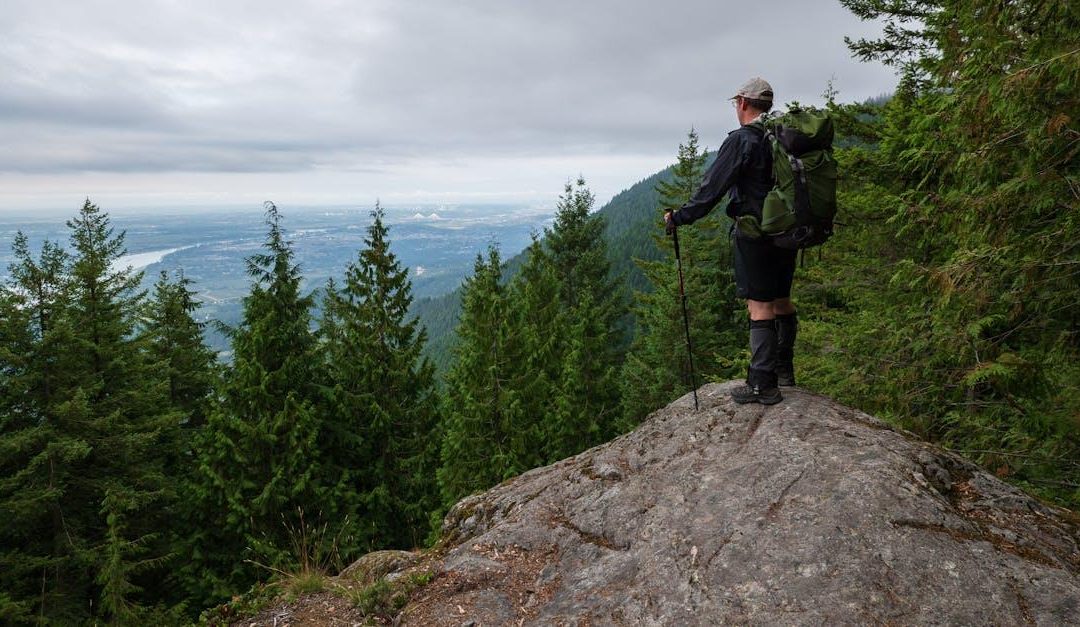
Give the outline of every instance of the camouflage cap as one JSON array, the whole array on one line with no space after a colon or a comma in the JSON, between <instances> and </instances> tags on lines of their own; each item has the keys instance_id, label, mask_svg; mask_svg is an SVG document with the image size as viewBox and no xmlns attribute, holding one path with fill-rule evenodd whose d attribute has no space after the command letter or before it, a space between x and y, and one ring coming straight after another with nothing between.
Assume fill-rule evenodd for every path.
<instances>
[{"instance_id":1,"label":"camouflage cap","mask_svg":"<svg viewBox=\"0 0 1080 627\"><path fill-rule=\"evenodd\" d=\"M731 99L742 97L750 99L772 102L773 98L773 90L770 84L760 77L753 77L740 86L736 93Z\"/></svg>"}]
</instances>

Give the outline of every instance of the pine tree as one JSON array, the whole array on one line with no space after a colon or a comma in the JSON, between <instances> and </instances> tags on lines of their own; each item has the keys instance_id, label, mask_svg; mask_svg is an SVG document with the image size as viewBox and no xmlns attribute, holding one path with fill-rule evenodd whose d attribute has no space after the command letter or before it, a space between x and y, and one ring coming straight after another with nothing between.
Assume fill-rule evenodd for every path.
<instances>
[{"instance_id":1,"label":"pine tree","mask_svg":"<svg viewBox=\"0 0 1080 627\"><path fill-rule=\"evenodd\" d=\"M663 212L680 208L698 188L703 175L708 154L698 149L698 135L692 128L685 143L680 145L673 180L657 184L659 202L656 224L656 244L663 256L660 261L638 261L651 286L652 290L636 293L634 309L638 330L621 373L622 395L622 429L631 428L649 413L690 391L691 376L673 246L670 237L663 237ZM730 267L730 247L721 212L715 209L710 215L679 232L681 256L693 349L693 360L699 386L711 375L731 372L728 366L742 348L745 335L739 327L740 309L734 297L733 276Z\"/></svg>"},{"instance_id":2,"label":"pine tree","mask_svg":"<svg viewBox=\"0 0 1080 627\"><path fill-rule=\"evenodd\" d=\"M510 381L514 370L512 345L516 338L507 324L508 303L501 277L502 268L498 248L490 246L486 258L477 255L473 274L463 284L461 317L457 329L458 342L454 349L454 361L447 375L441 465L437 474L444 505L448 506L472 492L489 487L516 473L512 453L512 425L518 421L515 415L518 407Z\"/></svg>"},{"instance_id":3,"label":"pine tree","mask_svg":"<svg viewBox=\"0 0 1080 627\"><path fill-rule=\"evenodd\" d=\"M348 266L341 291L332 282L327 286L325 345L333 411L327 433L332 435L323 453L334 469L333 475L353 475L353 486L363 499L363 508L357 507L358 522L362 522L362 535L369 547L415 548L425 538L430 512L439 506L435 482L437 406L432 365L421 356L426 334L408 314L412 300L409 276L391 251L382 208L377 204L372 214L373 221L357 260Z\"/></svg>"},{"instance_id":4,"label":"pine tree","mask_svg":"<svg viewBox=\"0 0 1080 627\"><path fill-rule=\"evenodd\" d=\"M244 559L275 567L287 561L290 546L289 529L298 527L300 511L306 512L307 519L339 520L333 489L320 481L325 460L320 458L318 444L322 422L317 411L321 363L311 325L312 298L300 294L301 275L290 244L285 238L278 209L267 202L265 251L248 258L248 273L254 280L250 294L245 298L241 323L232 335L233 363L222 384L220 404L212 410L197 444L199 471L188 490L192 520L189 541L192 558L183 568L183 578L193 597L200 600L219 599L243 590L263 573Z\"/></svg>"}]
</instances>

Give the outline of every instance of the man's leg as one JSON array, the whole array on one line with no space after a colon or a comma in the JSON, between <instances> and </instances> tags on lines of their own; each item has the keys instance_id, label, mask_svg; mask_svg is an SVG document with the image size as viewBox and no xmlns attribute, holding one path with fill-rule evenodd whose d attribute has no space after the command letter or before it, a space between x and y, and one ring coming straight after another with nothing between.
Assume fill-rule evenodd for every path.
<instances>
[{"instance_id":1,"label":"man's leg","mask_svg":"<svg viewBox=\"0 0 1080 627\"><path fill-rule=\"evenodd\" d=\"M777 368L778 384L782 386L795 386L795 378L793 358L798 325L795 307L790 299L792 285L796 267L797 251L782 249L774 247L770 259L773 263L773 274L776 278L773 312L776 321L777 339Z\"/></svg>"},{"instance_id":2,"label":"man's leg","mask_svg":"<svg viewBox=\"0 0 1080 627\"><path fill-rule=\"evenodd\" d=\"M795 386L795 380L793 358L793 353L798 327L796 309L789 298L780 298L772 302L772 311L774 316L777 335L777 350L776 373L779 386Z\"/></svg>"},{"instance_id":3,"label":"man's leg","mask_svg":"<svg viewBox=\"0 0 1080 627\"><path fill-rule=\"evenodd\" d=\"M738 297L746 299L750 320L749 327L751 358L745 385L735 388L731 393L732 399L738 403L758 402L764 404L774 404L783 400L777 385L775 369L777 337L773 311L775 280L770 273L769 253L772 246L766 242L743 239L737 236L733 239L736 292Z\"/></svg>"}]
</instances>

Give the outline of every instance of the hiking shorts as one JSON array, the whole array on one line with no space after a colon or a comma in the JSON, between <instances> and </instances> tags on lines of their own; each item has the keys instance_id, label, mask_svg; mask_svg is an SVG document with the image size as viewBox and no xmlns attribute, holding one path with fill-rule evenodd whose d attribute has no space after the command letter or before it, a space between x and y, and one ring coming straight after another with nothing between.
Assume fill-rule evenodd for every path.
<instances>
[{"instance_id":1,"label":"hiking shorts","mask_svg":"<svg viewBox=\"0 0 1080 627\"><path fill-rule=\"evenodd\" d=\"M737 298L767 302L782 298L789 298L796 264L797 251L776 247L770 239L747 239L734 232L732 244Z\"/></svg>"}]
</instances>

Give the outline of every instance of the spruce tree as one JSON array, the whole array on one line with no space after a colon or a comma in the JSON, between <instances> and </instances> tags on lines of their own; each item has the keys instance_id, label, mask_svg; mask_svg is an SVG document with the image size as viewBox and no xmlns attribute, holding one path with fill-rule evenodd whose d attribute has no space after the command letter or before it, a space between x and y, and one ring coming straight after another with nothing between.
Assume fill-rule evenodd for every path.
<instances>
[{"instance_id":1,"label":"spruce tree","mask_svg":"<svg viewBox=\"0 0 1080 627\"><path fill-rule=\"evenodd\" d=\"M190 432L204 425L217 372L216 355L205 343L203 335L206 323L197 321L194 316L200 305L192 288L193 281L180 273L174 281L162 270L154 287L153 297L147 309L145 324L152 356L164 367L168 379L169 399L172 406L184 414L184 427Z\"/></svg>"},{"instance_id":2,"label":"spruce tree","mask_svg":"<svg viewBox=\"0 0 1080 627\"><path fill-rule=\"evenodd\" d=\"M604 223L591 213L594 198L582 179L566 187L557 206L555 221L542 240L536 236L526 253L526 262L507 288L502 285L497 249L490 249L487 260L478 256L473 276L465 282L455 358L448 377L445 434L439 478L447 505L464 495L534 467L571 456L614 435L620 406L617 379L622 341L621 317L626 313L616 279L611 276L603 235Z\"/></svg>"},{"instance_id":3,"label":"spruce tree","mask_svg":"<svg viewBox=\"0 0 1080 627\"><path fill-rule=\"evenodd\" d=\"M60 366L60 352L67 341L66 326L60 319L65 297L66 252L51 242L45 241L38 261L31 256L27 238L20 232L15 237L9 282L0 289L0 438L0 518L6 522L0 526L0 591L0 619L13 624L31 621L31 617L46 617L57 621L85 619L86 583L76 572L74 547L63 541L62 507L70 475L69 468L86 457L88 445L76 434L63 431L55 411L69 382Z\"/></svg>"},{"instance_id":4,"label":"spruce tree","mask_svg":"<svg viewBox=\"0 0 1080 627\"><path fill-rule=\"evenodd\" d=\"M417 546L426 535L430 512L439 506L434 474L437 461L437 403L432 365L421 356L426 334L408 313L412 300L408 274L391 251L382 209L377 203L363 248L347 268L342 289L328 283L324 317L331 412L323 454L334 470L330 476L351 476L350 487L360 499L352 513L360 527L360 536L369 548L409 548Z\"/></svg>"},{"instance_id":5,"label":"spruce tree","mask_svg":"<svg viewBox=\"0 0 1080 627\"><path fill-rule=\"evenodd\" d=\"M559 301L566 321L558 395L558 411L548 419L547 455L549 459L560 459L606 440L616 432L616 423L620 413L620 392L616 374L622 359L620 348L623 342L620 322L625 313L625 303L616 278L611 276L602 219L591 214L595 198L580 177L573 185L567 184L557 204L554 225L545 232L545 242L551 264L559 280Z\"/></svg>"},{"instance_id":6,"label":"spruce tree","mask_svg":"<svg viewBox=\"0 0 1080 627\"><path fill-rule=\"evenodd\" d=\"M520 358L513 360L510 383L518 407L514 413L515 423L510 427L511 451L510 470L517 473L551 462L549 447L549 421L556 415L563 371L562 363L566 348L566 334L564 330L568 318L560 303L560 281L550 256L539 236L534 233L532 242L525 252L526 261L510 283L508 295L510 329L519 336Z\"/></svg>"},{"instance_id":7,"label":"spruce tree","mask_svg":"<svg viewBox=\"0 0 1080 627\"><path fill-rule=\"evenodd\" d=\"M123 234L114 235L107 215L87 200L77 217L67 223L71 231L71 257L51 243L44 244L39 262L31 259L26 238L19 234L4 305L14 304L21 312L4 322L4 370L13 373L9 384L24 394L3 417L0 504L8 521L2 536L2 575L12 610L55 622L76 622L103 618L119 622L136 621L161 592L154 588L167 554L163 513L174 493L172 480L163 472L161 459L175 447L177 416L169 410L164 379L156 374L136 327L143 294L137 290L140 274L113 266L124 253Z\"/></svg>"},{"instance_id":8,"label":"spruce tree","mask_svg":"<svg viewBox=\"0 0 1080 627\"><path fill-rule=\"evenodd\" d=\"M511 383L515 356L513 344L516 339L507 323L508 303L501 277L502 268L498 248L490 246L486 257L478 255L474 265L474 273L463 283L462 306L453 363L447 376L441 463L437 476L444 504L448 506L472 492L487 488L512 475L517 471L513 463L512 442L512 425L517 422L515 413L519 408Z\"/></svg>"},{"instance_id":9,"label":"spruce tree","mask_svg":"<svg viewBox=\"0 0 1080 627\"><path fill-rule=\"evenodd\" d=\"M219 404L211 411L197 443L198 470L189 490L191 560L183 568L182 578L193 597L202 601L220 599L241 591L265 573L245 559L273 568L289 561L290 530L298 527L301 510L308 521L339 520L334 491L322 481L324 460L318 455L321 420L317 411L321 363L311 325L312 297L300 295L301 275L290 244L286 239L277 207L267 202L266 221L268 229L263 252L248 258L248 274L254 279L250 293L244 300L242 321L232 334L233 364L223 380Z\"/></svg>"},{"instance_id":10,"label":"spruce tree","mask_svg":"<svg viewBox=\"0 0 1080 627\"><path fill-rule=\"evenodd\" d=\"M140 608L137 600L146 585L157 582L168 547L161 529L166 525L164 511L176 494L174 480L164 472L163 460L175 451L180 416L168 404L167 383L147 354L145 338L136 331L145 294L138 289L143 273L113 266L124 253L124 233L114 234L107 215L87 200L77 217L68 222L74 258L68 270L70 285L70 304L66 311L71 327L71 350L64 367L78 382L58 412L75 433L81 431L90 447L85 466L71 487L72 498L87 498L86 509L96 546L94 583L100 587L101 609L116 620L135 620Z\"/></svg>"}]
</instances>

